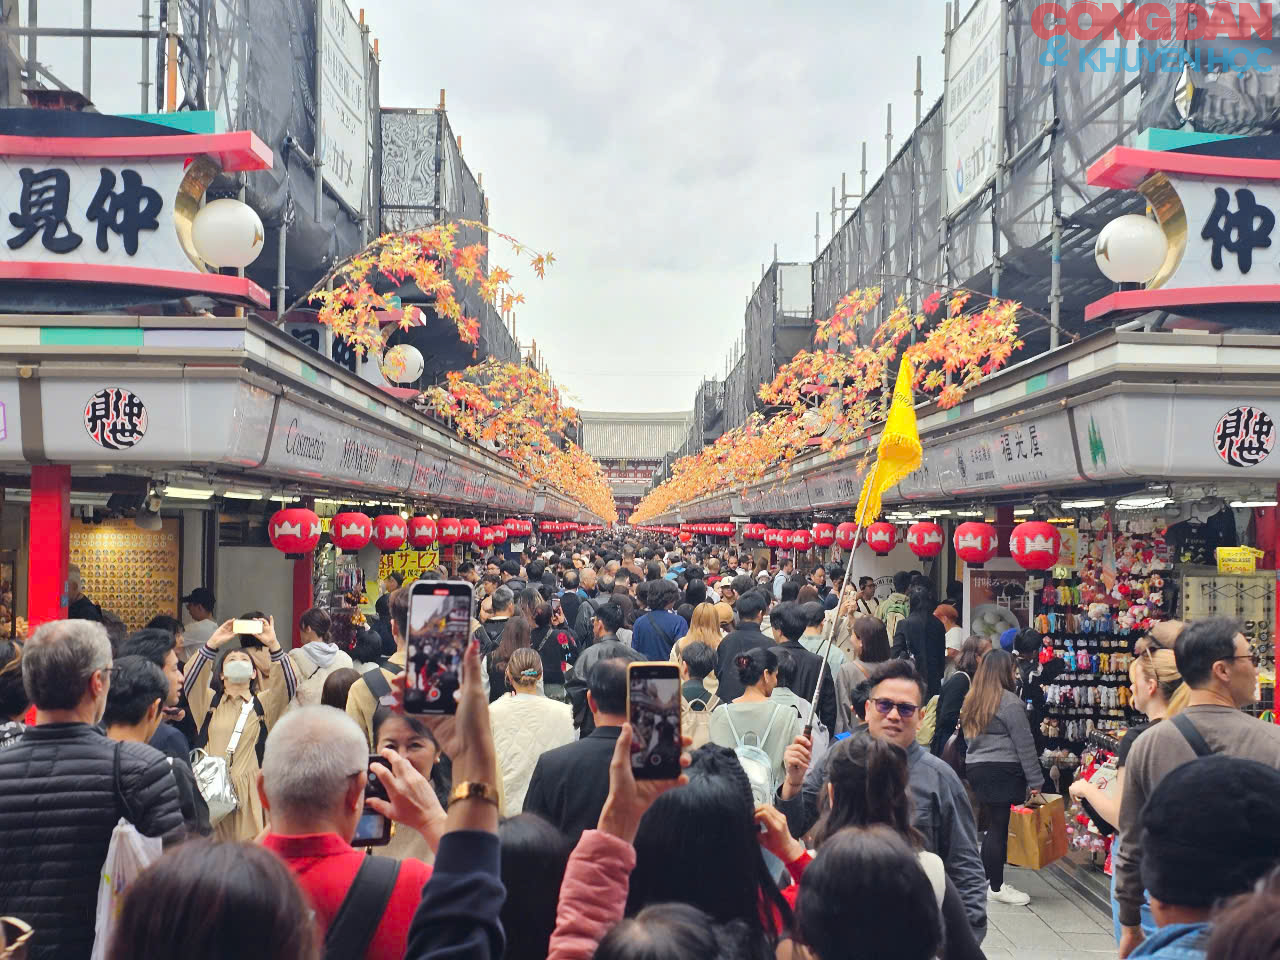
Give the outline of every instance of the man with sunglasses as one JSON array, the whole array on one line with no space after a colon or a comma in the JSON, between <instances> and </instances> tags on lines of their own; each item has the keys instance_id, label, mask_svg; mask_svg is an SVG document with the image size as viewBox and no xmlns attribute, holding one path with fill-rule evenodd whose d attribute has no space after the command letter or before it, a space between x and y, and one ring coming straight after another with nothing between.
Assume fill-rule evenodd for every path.
<instances>
[{"instance_id":1,"label":"man with sunglasses","mask_svg":"<svg viewBox=\"0 0 1280 960\"><path fill-rule=\"evenodd\" d=\"M871 735L899 746L907 753L909 782L913 800L913 826L924 836L926 848L942 858L947 872L961 898L976 940L980 944L986 933L987 882L978 849L977 832L972 808L962 783L951 767L916 741L926 689L924 680L909 662L894 658L880 665L870 673L866 720Z\"/></svg>"},{"instance_id":2,"label":"man with sunglasses","mask_svg":"<svg viewBox=\"0 0 1280 960\"><path fill-rule=\"evenodd\" d=\"M1280 771L1280 727L1248 716L1240 709L1256 701L1258 660L1234 618L1214 617L1194 622L1181 631L1174 645L1177 667L1189 691L1186 707L1170 720L1152 726L1136 739L1126 761L1119 824L1124 841L1113 861L1121 927L1120 958L1127 957L1144 940L1139 918L1144 889L1142 871L1142 812L1159 783L1176 768L1204 756L1219 754L1253 760Z\"/></svg>"}]
</instances>

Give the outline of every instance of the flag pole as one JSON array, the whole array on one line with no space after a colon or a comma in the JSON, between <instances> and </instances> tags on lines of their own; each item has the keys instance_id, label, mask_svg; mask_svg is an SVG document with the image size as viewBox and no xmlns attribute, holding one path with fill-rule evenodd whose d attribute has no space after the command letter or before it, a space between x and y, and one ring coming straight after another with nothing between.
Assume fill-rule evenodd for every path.
<instances>
[{"instance_id":1,"label":"flag pole","mask_svg":"<svg viewBox=\"0 0 1280 960\"><path fill-rule=\"evenodd\" d=\"M811 738L814 719L828 663L827 659L841 613L850 581L853 556L861 540L867 503L863 501L857 517L853 544L850 548L836 610L837 615L828 627L824 643L819 645L819 653L821 657L820 670L803 732L805 738ZM871 476L871 489L874 489L874 482L880 471L880 459L878 455Z\"/></svg>"}]
</instances>

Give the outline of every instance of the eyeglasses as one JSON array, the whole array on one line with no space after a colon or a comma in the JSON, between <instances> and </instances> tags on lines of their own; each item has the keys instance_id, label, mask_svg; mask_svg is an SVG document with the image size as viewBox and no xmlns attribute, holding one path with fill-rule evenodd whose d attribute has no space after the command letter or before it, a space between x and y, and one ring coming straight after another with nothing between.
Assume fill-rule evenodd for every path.
<instances>
[{"instance_id":1,"label":"eyeglasses","mask_svg":"<svg viewBox=\"0 0 1280 960\"><path fill-rule=\"evenodd\" d=\"M1223 658L1225 660L1233 660L1245 659L1250 660L1252 664L1255 668L1259 666L1261 662L1261 658L1259 654L1255 652L1244 655L1236 655L1231 657Z\"/></svg>"},{"instance_id":2,"label":"eyeglasses","mask_svg":"<svg viewBox=\"0 0 1280 960\"><path fill-rule=\"evenodd\" d=\"M909 703L898 702L885 698L878 698L871 701L882 716L887 716L896 708L900 719L909 720L920 709L918 705Z\"/></svg>"}]
</instances>

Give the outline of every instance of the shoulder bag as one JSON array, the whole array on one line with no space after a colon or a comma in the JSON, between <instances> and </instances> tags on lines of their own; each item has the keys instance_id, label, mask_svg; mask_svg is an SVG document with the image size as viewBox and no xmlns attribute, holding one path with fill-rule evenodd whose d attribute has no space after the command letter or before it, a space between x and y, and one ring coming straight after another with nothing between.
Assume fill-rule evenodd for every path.
<instances>
[{"instance_id":1,"label":"shoulder bag","mask_svg":"<svg viewBox=\"0 0 1280 960\"><path fill-rule=\"evenodd\" d=\"M390 857L366 856L324 937L324 960L348 960L364 956L382 919L396 884L400 868L400 861Z\"/></svg>"},{"instance_id":2,"label":"shoulder bag","mask_svg":"<svg viewBox=\"0 0 1280 960\"><path fill-rule=\"evenodd\" d=\"M239 800L229 775L234 754L250 712L255 709L257 697L243 705L228 745L226 757L207 754L208 730L211 717L221 698L220 692L215 697L206 716L198 738L200 745L191 754L191 764L198 789L209 809L210 826L215 826L228 815L238 809ZM260 728L265 731L265 723L260 723Z\"/></svg>"}]
</instances>

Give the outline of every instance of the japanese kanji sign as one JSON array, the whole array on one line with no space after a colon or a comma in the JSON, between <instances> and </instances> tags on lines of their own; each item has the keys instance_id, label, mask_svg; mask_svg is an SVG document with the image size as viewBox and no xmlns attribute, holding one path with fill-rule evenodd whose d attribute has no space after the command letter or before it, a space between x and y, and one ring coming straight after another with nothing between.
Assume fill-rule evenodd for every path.
<instances>
[{"instance_id":1,"label":"japanese kanji sign","mask_svg":"<svg viewBox=\"0 0 1280 960\"><path fill-rule=\"evenodd\" d=\"M202 292L229 296L266 305L267 293L251 281L209 270L190 240L190 224L202 200L207 183L218 173L270 168L271 152L250 132L210 135L33 138L0 135L0 279L88 284L112 283L136 288L157 287L185 294Z\"/></svg>"},{"instance_id":2,"label":"japanese kanji sign","mask_svg":"<svg viewBox=\"0 0 1280 960\"><path fill-rule=\"evenodd\" d=\"M392 573L403 574L406 582L419 579L424 572L437 566L441 560L437 549L421 551L403 548L392 553L380 555L379 561L378 580L384 579Z\"/></svg>"},{"instance_id":3,"label":"japanese kanji sign","mask_svg":"<svg viewBox=\"0 0 1280 960\"><path fill-rule=\"evenodd\" d=\"M1275 443L1275 422L1263 409L1253 406L1237 406L1230 410L1219 419L1214 430L1213 443L1218 456L1229 466L1243 468L1256 467L1270 455Z\"/></svg>"},{"instance_id":4,"label":"japanese kanji sign","mask_svg":"<svg viewBox=\"0 0 1280 960\"><path fill-rule=\"evenodd\" d=\"M131 448L142 440L148 429L148 412L141 398L126 389L115 387L99 390L87 402L84 411L84 422L86 430L95 443L107 450L122 450Z\"/></svg>"}]
</instances>

